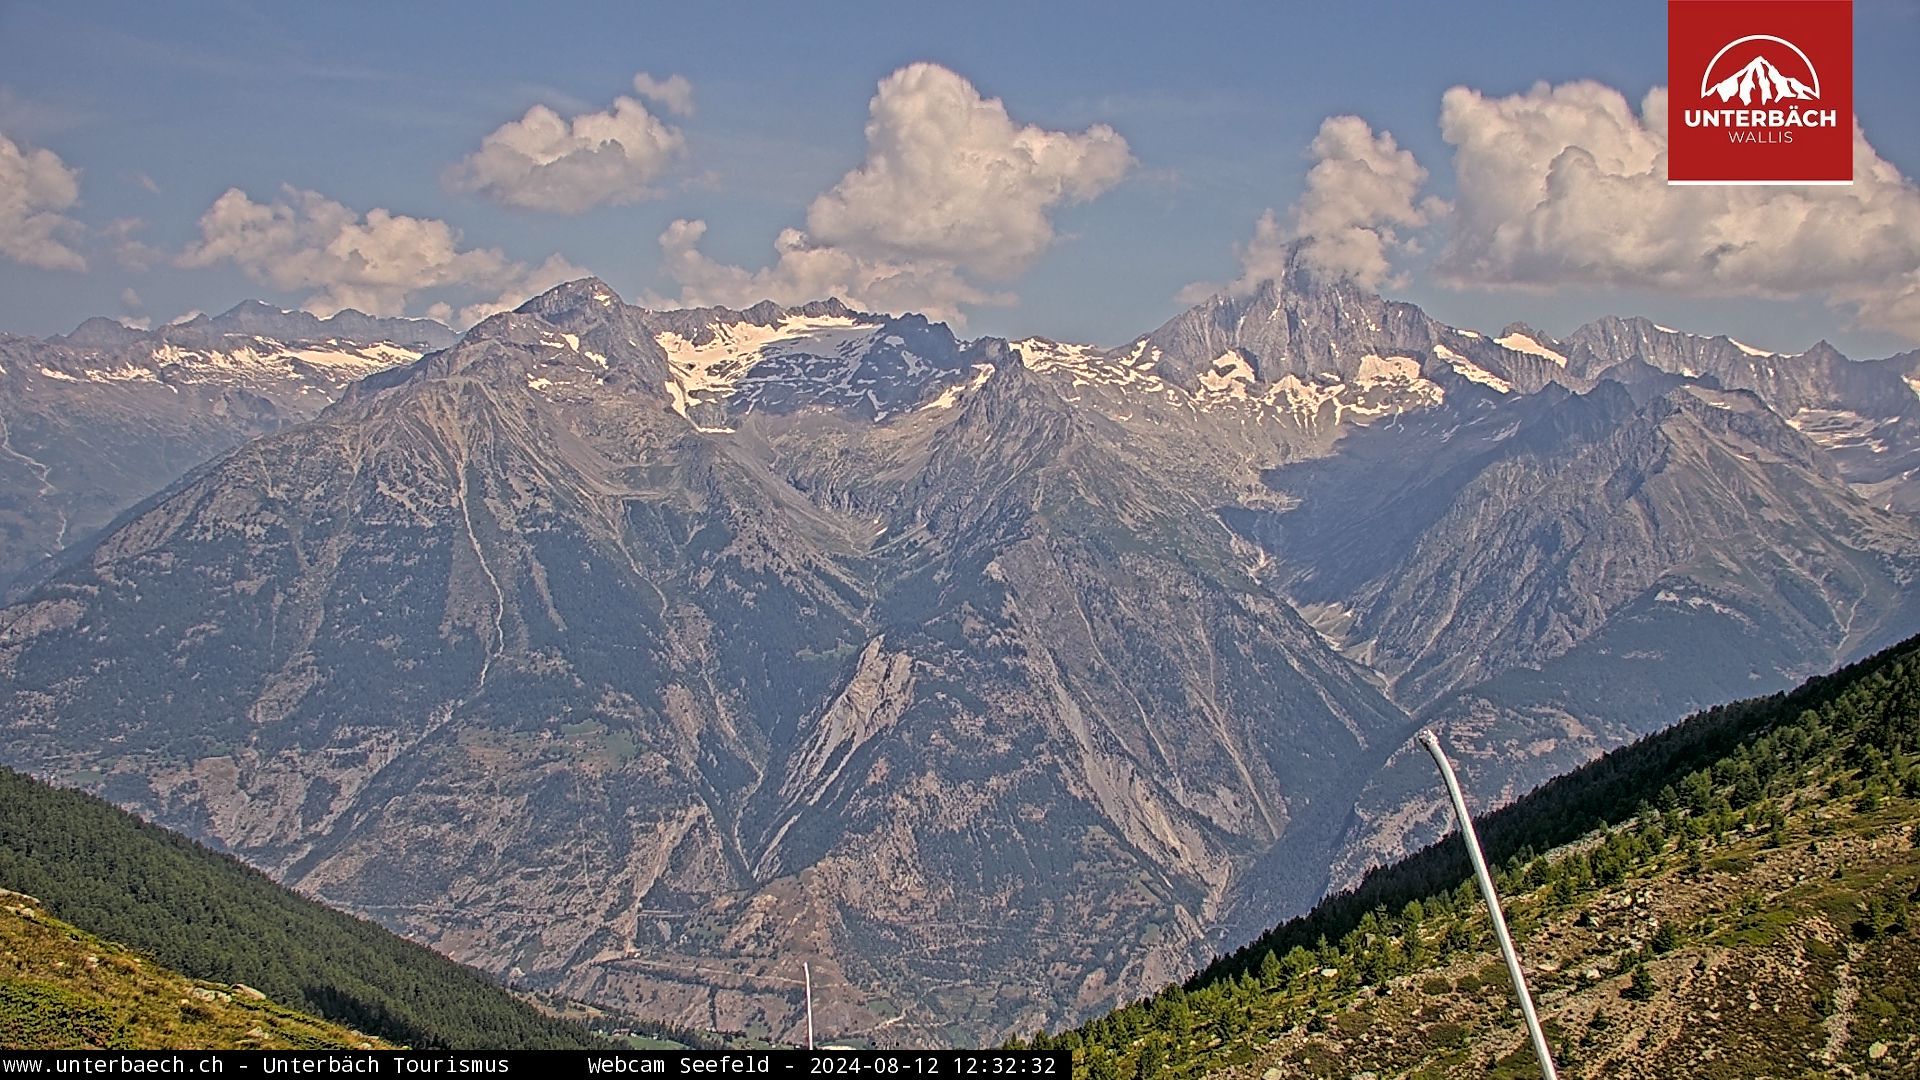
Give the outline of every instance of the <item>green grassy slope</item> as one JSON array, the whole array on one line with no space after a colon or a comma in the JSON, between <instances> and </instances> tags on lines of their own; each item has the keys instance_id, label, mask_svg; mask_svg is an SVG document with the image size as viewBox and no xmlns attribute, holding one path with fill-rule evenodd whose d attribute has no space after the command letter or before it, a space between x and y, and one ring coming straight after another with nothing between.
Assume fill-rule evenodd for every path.
<instances>
[{"instance_id":1,"label":"green grassy slope","mask_svg":"<svg viewBox=\"0 0 1920 1080\"><path fill-rule=\"evenodd\" d=\"M1486 820L1481 828L1563 1077L1920 1076L1920 760L1920 638L1793 691L1706 712L1555 781ZM1217 962L1183 986L1038 1044L1075 1047L1081 1076L1454 1077L1537 1075L1458 837L1449 837Z\"/></svg>"},{"instance_id":2,"label":"green grassy slope","mask_svg":"<svg viewBox=\"0 0 1920 1080\"><path fill-rule=\"evenodd\" d=\"M0 769L0 885L37 897L54 917L133 948L187 977L223 984L246 982L287 1005L399 1043L421 1048L568 1048L601 1045L583 1028L545 1016L477 973L374 925L298 896L231 858L214 853L178 835L136 819L94 797L46 785L11 770Z\"/></svg>"},{"instance_id":3,"label":"green grassy slope","mask_svg":"<svg viewBox=\"0 0 1920 1080\"><path fill-rule=\"evenodd\" d=\"M163 1049L188 1048L293 1049L381 1049L393 1044L281 1006L251 986L193 981L113 942L108 942L50 916L34 897L0 890L0 1047L15 1049Z\"/></svg>"}]
</instances>

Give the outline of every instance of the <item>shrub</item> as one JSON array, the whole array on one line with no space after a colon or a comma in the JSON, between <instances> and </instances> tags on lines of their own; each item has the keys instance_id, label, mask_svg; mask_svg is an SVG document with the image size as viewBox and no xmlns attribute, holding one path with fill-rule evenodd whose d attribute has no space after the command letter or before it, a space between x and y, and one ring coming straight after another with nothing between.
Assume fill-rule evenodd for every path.
<instances>
[{"instance_id":1,"label":"shrub","mask_svg":"<svg viewBox=\"0 0 1920 1080\"><path fill-rule=\"evenodd\" d=\"M1654 997L1657 986L1651 975L1642 964L1637 964L1631 969L1630 984L1621 991L1621 996L1629 1000L1644 1002L1650 1000Z\"/></svg>"}]
</instances>

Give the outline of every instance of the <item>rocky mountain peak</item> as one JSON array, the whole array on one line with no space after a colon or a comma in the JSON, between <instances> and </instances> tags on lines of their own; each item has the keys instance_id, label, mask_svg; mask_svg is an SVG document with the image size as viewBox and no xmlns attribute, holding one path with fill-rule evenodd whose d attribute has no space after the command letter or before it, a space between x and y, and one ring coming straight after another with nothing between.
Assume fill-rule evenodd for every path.
<instances>
[{"instance_id":1,"label":"rocky mountain peak","mask_svg":"<svg viewBox=\"0 0 1920 1080\"><path fill-rule=\"evenodd\" d=\"M1251 366L1259 383L1272 383L1290 374L1308 379L1325 372L1351 377L1366 355L1422 354L1432 347L1440 327L1415 305L1386 299L1345 279L1330 279L1303 266L1296 257L1281 277L1260 283L1248 292L1219 294L1169 321L1144 339L1149 348L1159 350L1159 372L1180 385L1192 385L1223 353L1237 349Z\"/></svg>"},{"instance_id":2,"label":"rocky mountain peak","mask_svg":"<svg viewBox=\"0 0 1920 1080\"><path fill-rule=\"evenodd\" d=\"M625 306L616 291L597 277L589 276L560 284L528 300L514 310L519 313L535 315L557 324L568 321L568 316L582 312L594 313L595 317L609 310Z\"/></svg>"},{"instance_id":3,"label":"rocky mountain peak","mask_svg":"<svg viewBox=\"0 0 1920 1080\"><path fill-rule=\"evenodd\" d=\"M127 345L150 336L148 332L122 323L117 320L96 316L86 320L67 335L52 340L78 348L113 348Z\"/></svg>"},{"instance_id":4,"label":"rocky mountain peak","mask_svg":"<svg viewBox=\"0 0 1920 1080\"><path fill-rule=\"evenodd\" d=\"M1512 322L1502 328L1496 339L1501 341L1516 337L1524 337L1540 345L1550 347L1561 343L1551 335L1543 332L1524 322Z\"/></svg>"},{"instance_id":5,"label":"rocky mountain peak","mask_svg":"<svg viewBox=\"0 0 1920 1080\"><path fill-rule=\"evenodd\" d=\"M1801 354L1800 359L1805 362L1816 364L1823 364L1848 361L1850 359L1825 339L1821 339Z\"/></svg>"}]
</instances>

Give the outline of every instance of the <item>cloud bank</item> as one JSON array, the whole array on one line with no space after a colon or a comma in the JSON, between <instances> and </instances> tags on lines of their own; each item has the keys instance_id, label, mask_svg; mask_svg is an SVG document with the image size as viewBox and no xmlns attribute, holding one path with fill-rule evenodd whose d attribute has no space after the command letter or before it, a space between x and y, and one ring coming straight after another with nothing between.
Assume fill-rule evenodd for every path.
<instances>
[{"instance_id":1,"label":"cloud bank","mask_svg":"<svg viewBox=\"0 0 1920 1080\"><path fill-rule=\"evenodd\" d=\"M62 238L82 230L80 225L64 213L79 202L78 170L69 167L55 154L49 150L24 148L0 134L0 256L42 269L84 271L87 266L85 258Z\"/></svg>"},{"instance_id":2,"label":"cloud bank","mask_svg":"<svg viewBox=\"0 0 1920 1080\"><path fill-rule=\"evenodd\" d=\"M1238 293L1283 274L1297 244L1299 261L1329 278L1349 279L1366 288L1377 289L1391 277L1393 249L1407 243L1400 230L1424 226L1446 210L1444 204L1432 197L1420 201L1419 194L1429 174L1388 132L1377 133L1359 116L1345 115L1326 118L1308 150L1316 162L1308 172L1304 192L1290 211L1284 228L1271 208L1258 220L1254 236L1242 253L1242 274L1231 288Z\"/></svg>"},{"instance_id":3,"label":"cloud bank","mask_svg":"<svg viewBox=\"0 0 1920 1080\"><path fill-rule=\"evenodd\" d=\"M285 186L273 202L256 202L240 189L229 189L199 218L200 237L175 260L182 267L203 268L230 262L254 280L283 291L308 291L303 307L325 317L348 306L372 315L400 315L416 292L454 287L472 291L503 291L503 300L469 307L460 316L466 322L490 313L512 296L511 307L541 288L585 273L557 256L532 270L495 249L462 248L458 231L444 221L400 215L378 207L363 215L316 192Z\"/></svg>"},{"instance_id":4,"label":"cloud bank","mask_svg":"<svg viewBox=\"0 0 1920 1080\"><path fill-rule=\"evenodd\" d=\"M1061 205L1093 199L1118 183L1134 165L1126 140L1104 124L1076 134L1015 123L999 99L984 98L968 80L942 66L920 63L898 70L881 82L870 104L866 159L808 205L805 229L785 229L775 243L777 262L757 271L718 263L697 250L705 222L677 220L659 237L668 271L682 287L682 303L746 304L765 298L794 303L833 293L860 307L891 311L915 309L940 318L957 318L965 306L1011 301L987 286L1019 276L1057 240L1051 216Z\"/></svg>"},{"instance_id":5,"label":"cloud bank","mask_svg":"<svg viewBox=\"0 0 1920 1080\"><path fill-rule=\"evenodd\" d=\"M1394 258L1430 231L1443 243L1433 271L1450 287L1537 289L1592 287L1638 289L1705 298L1816 298L1851 314L1857 324L1920 341L1920 189L1875 150L1855 127L1855 183L1849 187L1669 186L1666 181L1666 91L1656 87L1636 110L1617 89L1584 80L1500 97L1457 86L1443 95L1439 133L1453 149L1453 205L1420 195L1428 172L1386 132L1376 134L1357 116L1328 118L1311 146L1314 163L1301 197L1283 220L1269 209L1241 254L1242 274L1229 288L1239 292L1282 274L1293 251L1310 268L1375 289L1392 280ZM1181 297L1196 300L1216 287L1190 286Z\"/></svg>"},{"instance_id":6,"label":"cloud bank","mask_svg":"<svg viewBox=\"0 0 1920 1080\"><path fill-rule=\"evenodd\" d=\"M544 104L531 107L521 119L507 123L484 137L480 149L447 170L442 180L450 190L479 195L506 206L575 215L598 206L627 204L655 196L653 182L685 152L684 133L653 115L641 101L621 95L608 109L565 118ZM681 75L658 81L644 72L634 76L635 91L676 115L687 115L692 109L692 85Z\"/></svg>"},{"instance_id":7,"label":"cloud bank","mask_svg":"<svg viewBox=\"0 0 1920 1080\"><path fill-rule=\"evenodd\" d=\"M1920 188L1877 154L1856 125L1854 143L1855 183L1849 187L1671 187L1665 182L1666 90L1652 90L1637 114L1619 91L1594 82L1576 82L1493 99L1461 86L1444 95L1440 130L1454 150L1459 212L1437 268L1453 285L1537 288L1586 285L1655 289L1705 297L1819 298L1853 313L1859 324L1920 341Z\"/></svg>"}]
</instances>

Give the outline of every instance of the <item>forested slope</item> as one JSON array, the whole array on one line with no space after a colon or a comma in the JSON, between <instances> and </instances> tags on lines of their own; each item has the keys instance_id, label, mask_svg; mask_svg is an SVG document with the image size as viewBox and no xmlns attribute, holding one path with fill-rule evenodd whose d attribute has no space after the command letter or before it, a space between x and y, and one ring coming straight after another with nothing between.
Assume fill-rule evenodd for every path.
<instances>
[{"instance_id":1,"label":"forested slope","mask_svg":"<svg viewBox=\"0 0 1920 1080\"><path fill-rule=\"evenodd\" d=\"M1866 1075L1915 1076L1920 1048L1920 943L1912 924L1920 879L1920 639L1912 640L1788 693L1713 709L1587 765L1489 817L1480 826L1563 1076L1829 1076L1844 1067ZM1389 867L1166 992L1064 1034L1038 1037L1038 1045L1074 1047L1085 1076L1388 1076L1537 1076L1460 842L1457 836Z\"/></svg>"},{"instance_id":2,"label":"forested slope","mask_svg":"<svg viewBox=\"0 0 1920 1080\"><path fill-rule=\"evenodd\" d=\"M369 923L298 896L244 865L81 793L54 788L14 771L0 769L0 886L37 897L51 914L88 932L128 945L189 978L254 986L274 1000L392 1041L420 1048L567 1048L597 1045L586 1030L545 1016L474 971Z\"/></svg>"}]
</instances>

